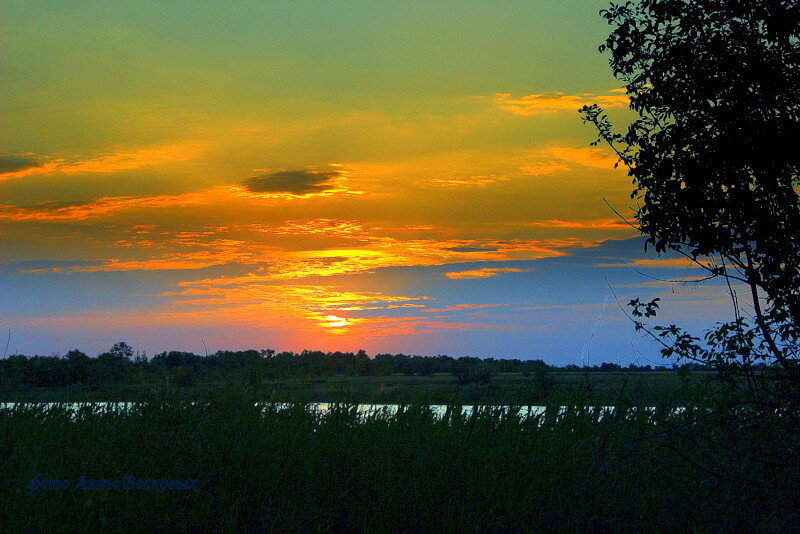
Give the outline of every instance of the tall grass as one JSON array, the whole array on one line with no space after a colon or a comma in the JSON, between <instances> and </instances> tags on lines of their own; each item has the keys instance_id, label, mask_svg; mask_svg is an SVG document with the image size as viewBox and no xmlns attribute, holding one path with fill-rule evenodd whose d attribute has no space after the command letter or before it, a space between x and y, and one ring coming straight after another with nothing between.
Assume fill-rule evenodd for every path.
<instances>
[{"instance_id":1,"label":"tall grass","mask_svg":"<svg viewBox=\"0 0 800 534\"><path fill-rule=\"evenodd\" d=\"M359 414L354 405L336 405L325 415L309 412L301 403L284 410L256 405L257 395L232 389L192 403L181 397L154 398L125 409L88 405L76 411L58 406L17 405L0 411L0 520L13 532L521 532L788 532L797 523L784 502L763 502L744 481L713 476L686 463L672 429L692 423L692 409L681 415L622 408L606 415L574 405L563 411L551 406L540 416L525 419L508 410L486 407L465 415L455 408L440 417L422 405L403 406L396 414ZM48 479L122 479L126 474L141 479L198 479L198 490L40 490L27 494L30 480L38 475ZM759 468L742 463L744 471Z\"/></svg>"}]
</instances>

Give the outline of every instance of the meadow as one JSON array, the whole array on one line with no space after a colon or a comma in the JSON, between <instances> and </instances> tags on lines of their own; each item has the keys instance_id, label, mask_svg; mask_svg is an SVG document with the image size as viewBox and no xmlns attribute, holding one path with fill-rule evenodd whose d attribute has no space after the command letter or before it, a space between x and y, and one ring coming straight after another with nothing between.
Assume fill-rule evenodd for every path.
<instances>
[{"instance_id":1,"label":"meadow","mask_svg":"<svg viewBox=\"0 0 800 534\"><path fill-rule=\"evenodd\" d=\"M539 373L497 373L485 384L473 383L459 384L456 378L447 373L434 373L430 375L407 375L398 373L380 376L341 375L279 378L257 380L255 390L260 400L280 402L330 402L375 403L534 405L575 403L596 404L618 404L645 406L663 405L680 406L687 404L702 391L707 391L718 385L713 371L680 372L671 370L638 372L634 371L604 372L563 371L558 369ZM168 380L133 383L111 383L95 385L77 385L54 387L0 387L0 401L26 401L47 402L70 401L142 401L166 391L179 391L184 398L200 398L231 385L254 383L253 376L246 374L242 377L216 381L204 381L178 386Z\"/></svg>"}]
</instances>

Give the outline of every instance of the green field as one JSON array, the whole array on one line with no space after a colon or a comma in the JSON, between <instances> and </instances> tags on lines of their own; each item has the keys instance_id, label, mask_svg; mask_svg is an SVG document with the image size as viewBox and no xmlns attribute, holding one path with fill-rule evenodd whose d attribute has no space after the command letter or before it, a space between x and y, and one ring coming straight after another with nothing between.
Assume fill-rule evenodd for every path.
<instances>
[{"instance_id":1,"label":"green field","mask_svg":"<svg viewBox=\"0 0 800 534\"><path fill-rule=\"evenodd\" d=\"M619 372L587 373L583 372L553 371L541 374L499 373L486 385L471 384L459 385L451 374L439 373L429 376L410 376L399 374L388 376L338 376L307 378L296 377L248 382L255 388L260 400L296 402L418 403L439 404L461 403L538 405L579 403L583 404L686 405L699 393L715 386L714 372L698 371L683 373L675 371ZM70 386L55 388L5 388L0 391L0 401L126 401L141 400L179 390L183 396L202 396L233 384L229 382L215 382L178 387L156 383L132 384L107 384L96 386Z\"/></svg>"}]
</instances>

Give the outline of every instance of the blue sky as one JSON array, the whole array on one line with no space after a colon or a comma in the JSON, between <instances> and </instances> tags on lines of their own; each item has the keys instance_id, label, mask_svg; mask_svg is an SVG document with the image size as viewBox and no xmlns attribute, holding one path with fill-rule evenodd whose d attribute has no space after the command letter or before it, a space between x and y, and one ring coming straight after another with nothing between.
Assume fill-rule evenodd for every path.
<instances>
[{"instance_id":1,"label":"blue sky","mask_svg":"<svg viewBox=\"0 0 800 534\"><path fill-rule=\"evenodd\" d=\"M589 145L595 134L581 121L576 109L593 102L605 107L620 126L632 118L626 95L596 48L609 30L598 13L606 2L232 2L47 2L4 2L3 73L0 83L0 326L11 333L10 351L47 354L77 347L96 354L120 339L147 353L170 349L205 350L248 348L347 350L528 358L567 364L589 359L624 362L659 359L655 346L637 335L612 296L664 298L664 317L697 329L728 316L727 300L718 288L653 281L698 276L682 262L645 254L640 237L605 204L631 217L630 180L607 150Z\"/></svg>"}]
</instances>

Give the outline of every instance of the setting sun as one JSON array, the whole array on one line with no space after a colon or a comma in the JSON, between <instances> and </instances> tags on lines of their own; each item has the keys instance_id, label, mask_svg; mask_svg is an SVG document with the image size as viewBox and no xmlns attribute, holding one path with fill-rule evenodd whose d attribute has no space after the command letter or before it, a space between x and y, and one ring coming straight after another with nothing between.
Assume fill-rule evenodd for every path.
<instances>
[{"instance_id":1,"label":"setting sun","mask_svg":"<svg viewBox=\"0 0 800 534\"><path fill-rule=\"evenodd\" d=\"M682 264L644 263L643 240L602 201L629 218L630 181L612 149L589 146L596 134L580 120L578 107L598 102L620 121L630 117L628 95L596 49L607 28L596 12L604 2L573 9L557 2L467 3L421 2L397 17L388 3L238 1L232 9L183 3L87 2L93 9L62 3L8 2L3 11L5 58L20 58L0 81L0 272L2 332L10 331L9 351L48 353L74 346L97 352L122 338L148 354L174 347L196 350L265 348L300 351L306 348L529 358L571 362L590 345L626 360L647 348L615 306L605 306L612 286L620 299L633 298L643 280L630 266L647 273L651 296L671 294L671 285L652 280L694 276ZM711 292L687 306L687 313L712 317L727 301ZM80 28L80 38L66 39L61 28Z\"/></svg>"},{"instance_id":2,"label":"setting sun","mask_svg":"<svg viewBox=\"0 0 800 534\"><path fill-rule=\"evenodd\" d=\"M331 315L325 317L326 322L327 320L326 326L334 328L342 327L346 326L348 322L346 318L343 318Z\"/></svg>"}]
</instances>

